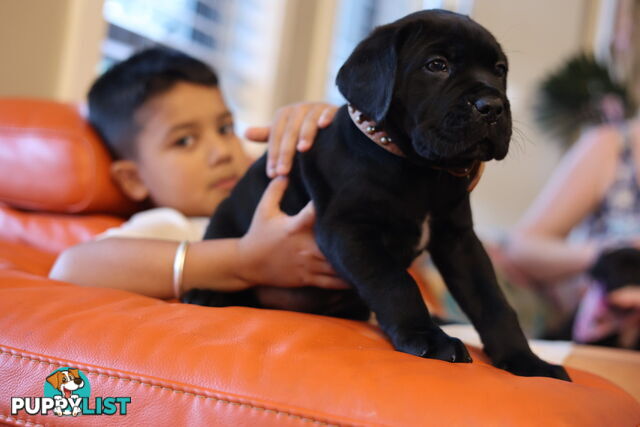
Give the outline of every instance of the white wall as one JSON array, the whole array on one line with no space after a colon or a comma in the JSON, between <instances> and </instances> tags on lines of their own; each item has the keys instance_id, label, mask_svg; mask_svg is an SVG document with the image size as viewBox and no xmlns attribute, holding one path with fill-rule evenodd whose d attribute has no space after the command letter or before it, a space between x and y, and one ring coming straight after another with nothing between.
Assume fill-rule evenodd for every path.
<instances>
[{"instance_id":1,"label":"white wall","mask_svg":"<svg viewBox=\"0 0 640 427\"><path fill-rule=\"evenodd\" d=\"M22 96L41 97L69 101L78 101L83 99L87 88L95 77L97 64L100 57L100 48L106 27L101 12L103 0L0 0L0 55L2 65L0 67L0 96Z\"/></svg>"},{"instance_id":2,"label":"white wall","mask_svg":"<svg viewBox=\"0 0 640 427\"><path fill-rule=\"evenodd\" d=\"M61 56L62 68L58 83L58 90L57 97L64 100L75 101L84 100L87 92L97 75L97 68L101 58L101 46L106 34L107 25L103 18L102 9L104 0L69 0L65 29L65 35Z\"/></svg>"}]
</instances>

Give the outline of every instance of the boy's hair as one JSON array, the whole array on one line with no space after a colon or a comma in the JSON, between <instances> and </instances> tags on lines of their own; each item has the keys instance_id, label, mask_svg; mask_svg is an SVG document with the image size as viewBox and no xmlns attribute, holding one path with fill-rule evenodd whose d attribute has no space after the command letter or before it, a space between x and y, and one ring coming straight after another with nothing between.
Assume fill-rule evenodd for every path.
<instances>
[{"instance_id":1,"label":"boy's hair","mask_svg":"<svg viewBox=\"0 0 640 427\"><path fill-rule=\"evenodd\" d=\"M134 118L135 114L140 107L153 97L168 91L178 82L188 82L213 87L218 86L218 79L214 71L207 64L180 52L162 47L155 47L138 52L126 60L115 65L96 80L90 89L88 95L89 121L101 136L114 157L119 158L135 158L136 148L133 142L138 130Z\"/></svg>"}]
</instances>

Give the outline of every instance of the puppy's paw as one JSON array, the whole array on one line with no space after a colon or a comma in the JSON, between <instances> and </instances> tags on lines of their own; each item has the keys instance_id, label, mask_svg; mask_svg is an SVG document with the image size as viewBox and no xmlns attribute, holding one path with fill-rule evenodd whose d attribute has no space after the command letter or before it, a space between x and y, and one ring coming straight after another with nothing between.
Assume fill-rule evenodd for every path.
<instances>
[{"instance_id":1,"label":"puppy's paw","mask_svg":"<svg viewBox=\"0 0 640 427\"><path fill-rule=\"evenodd\" d=\"M413 331L409 330L401 331L397 331L392 338L395 348L400 351L422 357L457 363L470 363L472 360L464 344L459 339L450 337L438 328L425 331Z\"/></svg>"},{"instance_id":2,"label":"puppy's paw","mask_svg":"<svg viewBox=\"0 0 640 427\"><path fill-rule=\"evenodd\" d=\"M519 376L544 377L554 378L571 382L569 375L563 367L558 365L554 365L544 361L539 358L534 354L525 354L519 353L496 364L496 366L507 371Z\"/></svg>"}]
</instances>

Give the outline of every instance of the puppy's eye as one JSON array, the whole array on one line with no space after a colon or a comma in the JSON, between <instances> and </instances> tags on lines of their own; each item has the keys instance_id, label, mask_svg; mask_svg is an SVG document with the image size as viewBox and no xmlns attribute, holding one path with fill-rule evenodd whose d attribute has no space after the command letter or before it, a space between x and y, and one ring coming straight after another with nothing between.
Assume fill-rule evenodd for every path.
<instances>
[{"instance_id":1,"label":"puppy's eye","mask_svg":"<svg viewBox=\"0 0 640 427\"><path fill-rule=\"evenodd\" d=\"M502 63L497 63L495 66L495 70L496 74L500 77L504 77L507 73L508 70L506 64Z\"/></svg>"},{"instance_id":2,"label":"puppy's eye","mask_svg":"<svg viewBox=\"0 0 640 427\"><path fill-rule=\"evenodd\" d=\"M435 73L448 72L448 66L447 61L441 58L437 58L429 61L424 65L424 68L431 72Z\"/></svg>"}]
</instances>

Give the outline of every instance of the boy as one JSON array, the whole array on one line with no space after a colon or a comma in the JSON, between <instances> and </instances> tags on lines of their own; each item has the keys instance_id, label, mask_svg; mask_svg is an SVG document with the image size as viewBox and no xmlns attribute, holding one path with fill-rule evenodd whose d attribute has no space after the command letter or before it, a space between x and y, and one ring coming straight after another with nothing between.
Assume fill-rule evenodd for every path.
<instances>
[{"instance_id":1,"label":"boy","mask_svg":"<svg viewBox=\"0 0 640 427\"><path fill-rule=\"evenodd\" d=\"M121 227L106 231L99 239L67 249L59 257L50 274L52 278L82 285L118 288L158 298L176 297L195 287L235 292L257 284L280 286L315 286L338 288L347 286L335 274L316 246L311 227L314 220L313 208L310 204L293 218L280 212L279 202L286 188L286 178L278 177L268 187L256 212L249 232L243 238L200 241L209 217L220 202L225 199L250 164L234 133L232 116L224 103L215 73L203 63L181 53L162 48L154 48L139 53L109 70L95 82L89 93L89 119L116 158L111 167L112 176L127 197L155 208L135 215ZM298 145L299 149L309 148L319 121L326 126L331 120L335 108L319 105L302 104L281 111L272 136L269 170L270 176L287 173L299 133L306 142ZM269 129L257 128L248 133L255 139L266 139Z\"/></svg>"}]
</instances>

